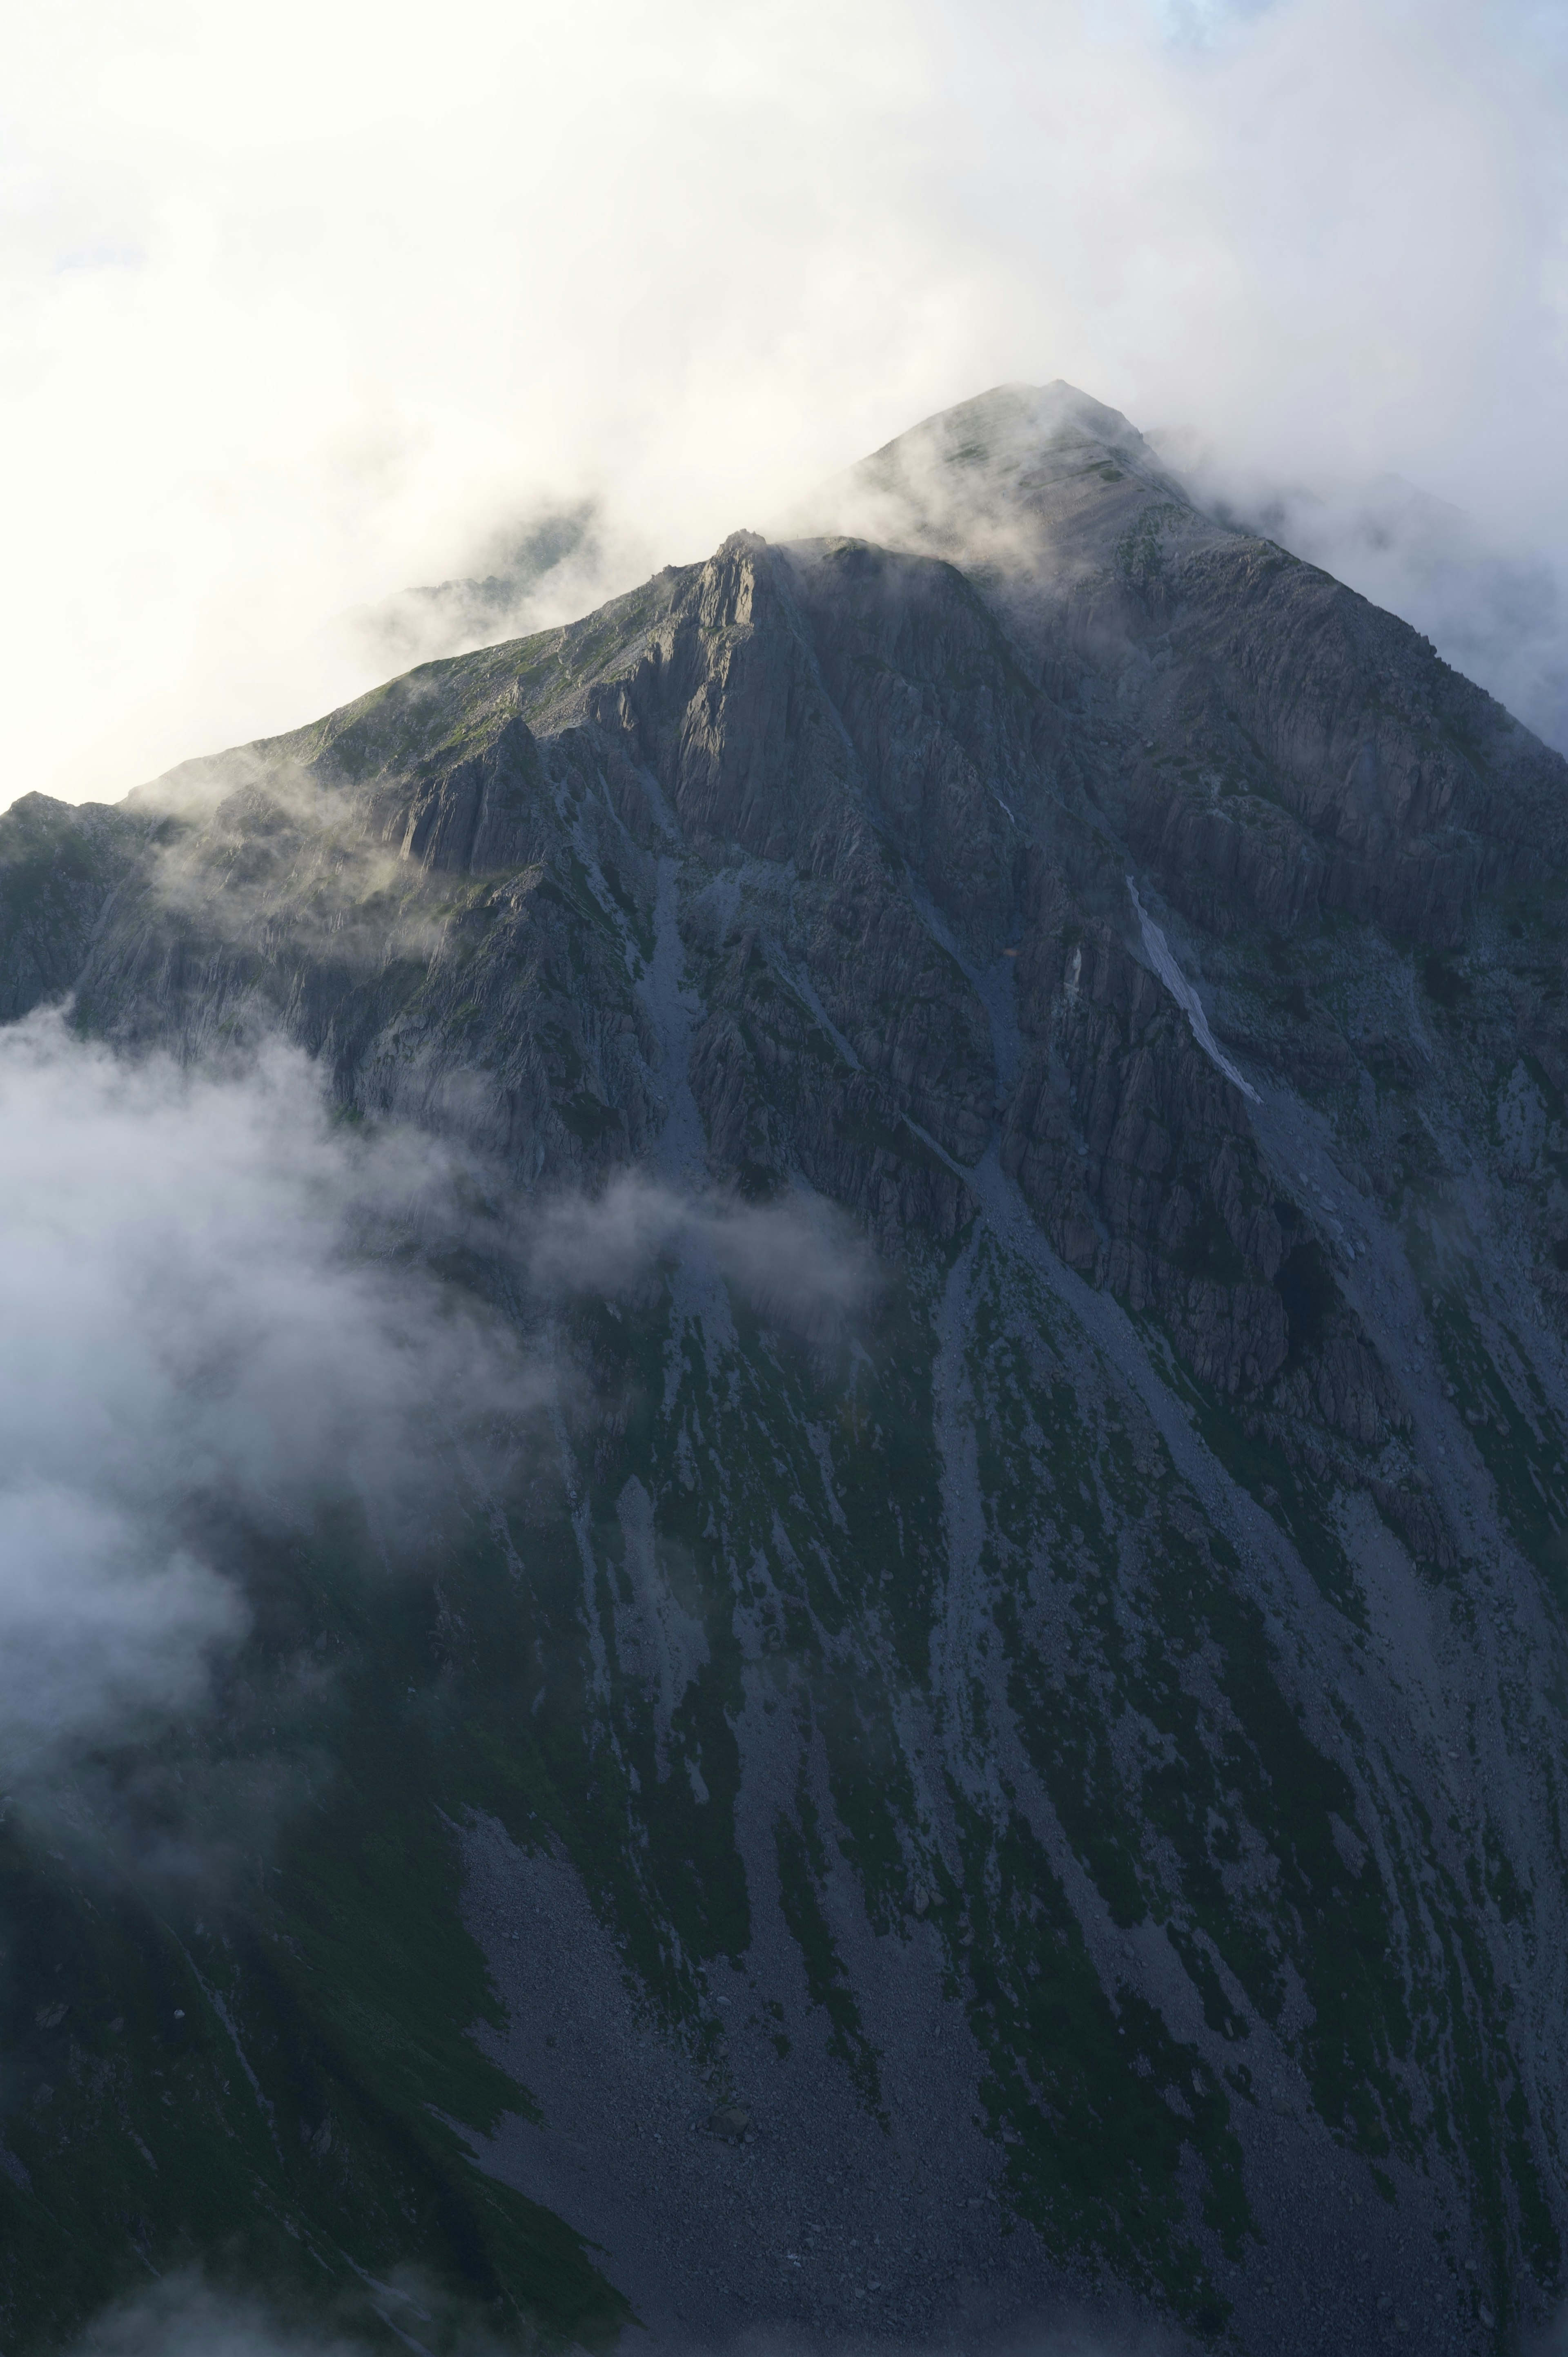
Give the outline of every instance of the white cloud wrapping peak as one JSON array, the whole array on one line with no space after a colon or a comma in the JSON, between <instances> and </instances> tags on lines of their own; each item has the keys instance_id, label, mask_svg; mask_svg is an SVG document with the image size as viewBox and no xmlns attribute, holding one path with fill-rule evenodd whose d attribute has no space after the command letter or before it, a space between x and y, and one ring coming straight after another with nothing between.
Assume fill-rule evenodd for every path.
<instances>
[{"instance_id":1,"label":"white cloud wrapping peak","mask_svg":"<svg viewBox=\"0 0 1568 2357\"><path fill-rule=\"evenodd\" d=\"M1568 540L1563 417L1568 310L1563 12L1520 0L1278 0L1265 7L1196 0L873 0L787 5L455 0L438 23L403 0L282 0L262 19L184 0L67 0L0 25L0 453L7 527L5 641L19 687L4 700L0 790L110 795L192 753L295 725L369 685L381 657L355 617L410 587L485 571L530 518L596 498L598 577L567 565L550 591L576 605L762 520L920 416L998 382L1068 379L1147 426L1193 424L1233 462L1275 481L1362 480L1391 468L1559 569Z\"/></svg>"}]
</instances>

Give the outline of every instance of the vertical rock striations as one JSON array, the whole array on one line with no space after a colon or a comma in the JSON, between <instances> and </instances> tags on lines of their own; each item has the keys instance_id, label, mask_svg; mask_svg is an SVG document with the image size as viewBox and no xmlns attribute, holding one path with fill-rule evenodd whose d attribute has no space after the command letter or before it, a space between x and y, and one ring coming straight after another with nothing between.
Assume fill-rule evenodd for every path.
<instances>
[{"instance_id":1,"label":"vertical rock striations","mask_svg":"<svg viewBox=\"0 0 1568 2357\"><path fill-rule=\"evenodd\" d=\"M512 2009L493 2052L546 2095L544 2125L471 2115L493 2174L600 2240L610 2276L668 2330L723 2340L747 2324L922 2336L1122 2293L1217 2346L1369 2346L1397 2313L1423 2346L1480 2349L1536 2319L1560 2286L1568 1883L1558 1787L1568 1600L1568 993L1563 957L1566 766L1405 629L1317 571L1201 513L1125 419L1061 386L1001 389L917 428L824 493L810 529L776 545L746 532L571 627L423 668L305 730L182 770L110 812L24 799L0 821L0 1011L63 997L100 1037L193 1058L285 1033L319 1059L345 1108L460 1140L491 1191L532 1203L635 1175L688 1189L730 1237L799 1236L817 1198L860 1227L880 1274L807 1315L799 1263L665 1262L551 1317L563 1374L543 1456L429 1571L430 1748L410 1802L471 1827L468 1909ZM592 2290L555 2257L492 2259L520 2302L584 2332ZM385 1631L360 1629L356 1694L392 1675ZM172 2201L143 2241L172 2253L189 2225ZM16 2128L17 2168L47 2176L44 2131ZM561 2172L576 2110L595 2185Z\"/></svg>"}]
</instances>

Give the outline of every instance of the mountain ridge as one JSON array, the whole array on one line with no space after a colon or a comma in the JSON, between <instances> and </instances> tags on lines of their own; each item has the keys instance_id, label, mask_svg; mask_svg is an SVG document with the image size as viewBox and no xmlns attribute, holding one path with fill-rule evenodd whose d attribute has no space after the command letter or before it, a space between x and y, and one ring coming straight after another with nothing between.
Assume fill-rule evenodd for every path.
<instances>
[{"instance_id":1,"label":"mountain ridge","mask_svg":"<svg viewBox=\"0 0 1568 2357\"><path fill-rule=\"evenodd\" d=\"M405 1608L429 1616L437 1672L420 1670L448 1731L407 1787L415 1818L467 1825L468 1917L500 2001L485 2035L521 2086L549 2085L544 2123L470 2118L486 2169L580 2234L616 2227L601 2262L660 2337L983 2333L1110 2298L1216 2346L1304 2350L1410 2319L1433 2345L1490 2349L1556 2297L1565 1863L1556 1813L1568 1495L1557 1469L1568 1414L1563 763L1411 631L1271 545L1205 518L1072 388L1012 388L898 437L832 493L837 513L877 504L887 543L834 531L779 545L741 533L578 623L421 668L301 731L174 772L125 804L75 812L27 796L0 820L0 1008L8 1020L71 992L74 1022L129 1053L160 1048L184 1060L278 1031L305 1048L348 1113L458 1143L487 1181L541 1201L627 1175L784 1211L822 1199L879 1256L875 1306L793 1338L740 1281L686 1273L683 1256L568 1308L558 1345L582 1378L529 1499L498 1506L524 1587L503 1579L478 1537L435 1559ZM655 2067L596 2032L624 1975ZM689 2136L693 2105L746 2113L752 2141ZM552 2314L540 2264L501 2266L507 2298ZM590 2190L564 2166L578 2103L596 2121ZM578 1988L546 1916L600 1943ZM357 1693L386 1676L374 1630L354 1638ZM870 2290L846 2227L893 2255ZM543 1920L525 1971L507 1927Z\"/></svg>"}]
</instances>

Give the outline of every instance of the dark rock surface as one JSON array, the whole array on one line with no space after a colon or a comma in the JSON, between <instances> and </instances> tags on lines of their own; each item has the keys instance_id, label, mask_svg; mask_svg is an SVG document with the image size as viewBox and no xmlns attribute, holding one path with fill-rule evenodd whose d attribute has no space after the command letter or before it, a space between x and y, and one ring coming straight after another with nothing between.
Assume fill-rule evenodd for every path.
<instances>
[{"instance_id":1,"label":"dark rock surface","mask_svg":"<svg viewBox=\"0 0 1568 2357\"><path fill-rule=\"evenodd\" d=\"M456 1138L515 1189L596 1189L628 1168L754 1206L822 1196L862 1226L884 1271L875 1308L803 1351L780 1316L688 1269L573 1329L591 1381L556 1435L558 1488L516 1543L559 1658L548 1775L521 1738L509 1799L443 1786L466 1846L467 1911L507 2011L480 2039L536 2104L468 2136L485 2168L585 2233L660 2346L720 2345L766 2327L833 2341L979 2338L1084 2316L1248 2351L1498 2347L1557 2298L1564 2225L1568 1868L1563 1836L1568 1431L1568 768L1402 625L1311 567L1197 512L1126 421L1064 387L1004 389L921 426L826 492L812 531L779 545L746 533L569 628L423 668L307 729L182 770L110 812L25 799L0 821L0 1008L9 1019L69 990L78 1021L114 1042L200 1057L282 1030L322 1060L344 1105ZM453 1691L481 1664L451 1640Z\"/></svg>"}]
</instances>

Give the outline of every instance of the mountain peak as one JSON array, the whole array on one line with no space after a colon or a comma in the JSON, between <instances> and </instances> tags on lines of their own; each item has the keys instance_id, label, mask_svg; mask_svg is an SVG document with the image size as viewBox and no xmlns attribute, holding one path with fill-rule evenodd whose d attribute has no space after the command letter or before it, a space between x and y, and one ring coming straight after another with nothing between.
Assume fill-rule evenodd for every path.
<instances>
[{"instance_id":1,"label":"mountain peak","mask_svg":"<svg viewBox=\"0 0 1568 2357\"><path fill-rule=\"evenodd\" d=\"M1145 437L1122 414L1061 379L1041 385L1004 383L925 418L819 489L789 521L796 533L840 533L941 555L997 576L1035 576L1105 563L1116 543L1152 502L1176 509L1202 533L1214 528L1196 511Z\"/></svg>"},{"instance_id":2,"label":"mountain peak","mask_svg":"<svg viewBox=\"0 0 1568 2357\"><path fill-rule=\"evenodd\" d=\"M1060 378L1040 386L1015 382L1000 384L923 419L883 447L863 464L871 467L897 453L918 448L940 452L954 464L968 465L1025 460L1053 447L1077 447L1087 439L1127 451L1143 450L1153 460L1142 436L1123 414Z\"/></svg>"},{"instance_id":3,"label":"mountain peak","mask_svg":"<svg viewBox=\"0 0 1568 2357\"><path fill-rule=\"evenodd\" d=\"M282 1519L266 1485L159 1508L255 1609L210 1725L179 1713L145 1804L163 1860L187 1790L237 1858L264 1846L221 1799L276 1759L266 1873L225 1878L176 1940L164 1865L100 1915L57 1868L112 1789L95 1752L59 1851L9 1819L15 2082L0 2150L0 2298L7 2347L57 2347L101 2249L102 2291L235 2243L253 2271L306 2266L324 2304L415 2266L587 2350L607 2348L630 2302L657 2356L770 2333L816 2349L973 2340L979 2286L996 2345L1080 2314L1092 2278L1140 2317L1245 2357L1369 2348L1404 2321L1413 2347L1476 2352L1483 2291L1512 2332L1560 2281L1568 2210L1555 2135L1568 2091L1555 1955L1568 1954L1568 1890L1550 1760L1568 1753L1568 770L1401 622L1274 544L1203 515L1121 414L1062 382L998 386L916 425L827 488L818 537L780 547L743 533L570 624L424 666L306 728L178 773L128 807L90 813L27 800L0 820L0 1017L70 1004L11 1050L132 1085L295 1043L357 1140L422 1132L454 1174L452 1211L410 1212L408 1243L441 1335L510 1319L528 1380L477 1458L450 1418L445 1341L409 1398L441 1438L417 1513L328 1433L344 1483ZM228 1367L233 1328L203 1243L215 1344L179 1309L170 1362ZM311 1297L285 1257L252 1300ZM210 1462L204 1399L180 1461Z\"/></svg>"}]
</instances>

